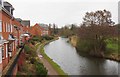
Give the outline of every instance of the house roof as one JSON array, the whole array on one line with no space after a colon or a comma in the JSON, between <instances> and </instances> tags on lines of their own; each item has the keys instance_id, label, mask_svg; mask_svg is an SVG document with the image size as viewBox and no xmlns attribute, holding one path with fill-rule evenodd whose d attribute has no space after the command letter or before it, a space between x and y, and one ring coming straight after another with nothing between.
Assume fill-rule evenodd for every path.
<instances>
[{"instance_id":1,"label":"house roof","mask_svg":"<svg viewBox=\"0 0 120 77\"><path fill-rule=\"evenodd\" d=\"M20 18L14 18L18 21L21 22L23 20Z\"/></svg>"},{"instance_id":2,"label":"house roof","mask_svg":"<svg viewBox=\"0 0 120 77\"><path fill-rule=\"evenodd\" d=\"M22 22L21 23L26 26L29 26L30 28L30 20L22 20Z\"/></svg>"},{"instance_id":3,"label":"house roof","mask_svg":"<svg viewBox=\"0 0 120 77\"><path fill-rule=\"evenodd\" d=\"M47 24L37 24L45 30L48 30L49 28Z\"/></svg>"}]
</instances>

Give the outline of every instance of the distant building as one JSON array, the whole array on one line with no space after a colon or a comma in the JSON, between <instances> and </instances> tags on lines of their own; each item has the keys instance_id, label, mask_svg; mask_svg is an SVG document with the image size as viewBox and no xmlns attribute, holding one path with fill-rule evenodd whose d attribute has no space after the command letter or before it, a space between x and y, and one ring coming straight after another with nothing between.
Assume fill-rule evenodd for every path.
<instances>
[{"instance_id":1,"label":"distant building","mask_svg":"<svg viewBox=\"0 0 120 77\"><path fill-rule=\"evenodd\" d=\"M49 26L46 24L39 24L37 23L29 29L29 33L34 36L35 35L39 36L43 36L50 35L50 33Z\"/></svg>"},{"instance_id":2,"label":"distant building","mask_svg":"<svg viewBox=\"0 0 120 77\"><path fill-rule=\"evenodd\" d=\"M22 22L22 25L29 27L30 27L30 20L22 20L21 24Z\"/></svg>"},{"instance_id":3,"label":"distant building","mask_svg":"<svg viewBox=\"0 0 120 77\"><path fill-rule=\"evenodd\" d=\"M41 36L41 32L42 34L41 30L42 31L39 25L39 24L36 23L36 24L29 29L29 33L33 36Z\"/></svg>"},{"instance_id":4,"label":"distant building","mask_svg":"<svg viewBox=\"0 0 120 77\"><path fill-rule=\"evenodd\" d=\"M20 18L15 18L18 22L22 23L22 19Z\"/></svg>"},{"instance_id":5,"label":"distant building","mask_svg":"<svg viewBox=\"0 0 120 77\"><path fill-rule=\"evenodd\" d=\"M42 30L41 36L49 35L50 33L49 26L46 24L41 24L40 22L39 26L43 29Z\"/></svg>"},{"instance_id":6,"label":"distant building","mask_svg":"<svg viewBox=\"0 0 120 77\"><path fill-rule=\"evenodd\" d=\"M30 34L29 33L30 24L30 20L23 20L20 18L16 18L16 20L22 24L23 28L23 29L25 32L26 33Z\"/></svg>"},{"instance_id":7,"label":"distant building","mask_svg":"<svg viewBox=\"0 0 120 77\"><path fill-rule=\"evenodd\" d=\"M23 20L20 18L16 18L16 20L20 22L23 26L30 27L30 20Z\"/></svg>"}]
</instances>

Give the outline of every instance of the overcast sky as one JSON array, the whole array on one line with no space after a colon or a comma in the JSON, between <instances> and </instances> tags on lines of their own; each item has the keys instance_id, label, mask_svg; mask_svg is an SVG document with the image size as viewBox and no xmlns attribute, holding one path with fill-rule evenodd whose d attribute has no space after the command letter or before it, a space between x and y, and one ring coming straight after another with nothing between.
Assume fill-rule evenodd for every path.
<instances>
[{"instance_id":1,"label":"overcast sky","mask_svg":"<svg viewBox=\"0 0 120 77\"><path fill-rule=\"evenodd\" d=\"M120 0L89 0L91 1L85 0L4 0L10 2L13 6L15 9L14 13L14 17L21 18L27 20L31 20L31 25L34 25L36 23L47 23L45 24L51 23L55 23L60 27L65 25L66 24L71 24L73 23L78 24L82 23L83 20L82 19L87 11L88 12L99 10L104 10L104 9L108 10L112 13L112 17L113 21L117 23L118 21L118 1Z\"/></svg>"}]
</instances>

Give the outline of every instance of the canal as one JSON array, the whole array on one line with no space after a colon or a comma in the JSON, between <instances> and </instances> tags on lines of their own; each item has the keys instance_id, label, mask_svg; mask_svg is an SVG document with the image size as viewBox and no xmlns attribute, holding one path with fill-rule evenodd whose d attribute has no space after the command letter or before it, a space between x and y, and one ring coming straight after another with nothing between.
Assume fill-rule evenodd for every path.
<instances>
[{"instance_id":1,"label":"canal","mask_svg":"<svg viewBox=\"0 0 120 77\"><path fill-rule=\"evenodd\" d=\"M47 54L52 60L53 58L53 61L57 63L65 72L66 73L69 75L117 75L118 73L118 62L113 61L104 59L95 58L89 57L90 58L84 57L79 55L76 50L72 45L67 42L68 39L67 38L63 38L59 37L59 39L50 43L44 47L46 55Z\"/></svg>"}]
</instances>

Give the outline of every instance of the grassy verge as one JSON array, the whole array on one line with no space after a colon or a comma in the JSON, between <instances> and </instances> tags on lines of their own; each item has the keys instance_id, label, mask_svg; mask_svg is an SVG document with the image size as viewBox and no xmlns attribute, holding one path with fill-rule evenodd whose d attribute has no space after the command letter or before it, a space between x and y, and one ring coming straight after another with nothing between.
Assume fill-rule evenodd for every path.
<instances>
[{"instance_id":1,"label":"grassy verge","mask_svg":"<svg viewBox=\"0 0 120 77\"><path fill-rule=\"evenodd\" d=\"M41 47L40 52L43 56L53 67L58 73L60 75L65 75L63 76L68 77L66 73L62 70L58 64L56 63L50 58L45 54L44 50L44 46L50 42L56 40L57 38L56 39L49 41L47 41L41 44Z\"/></svg>"}]
</instances>

